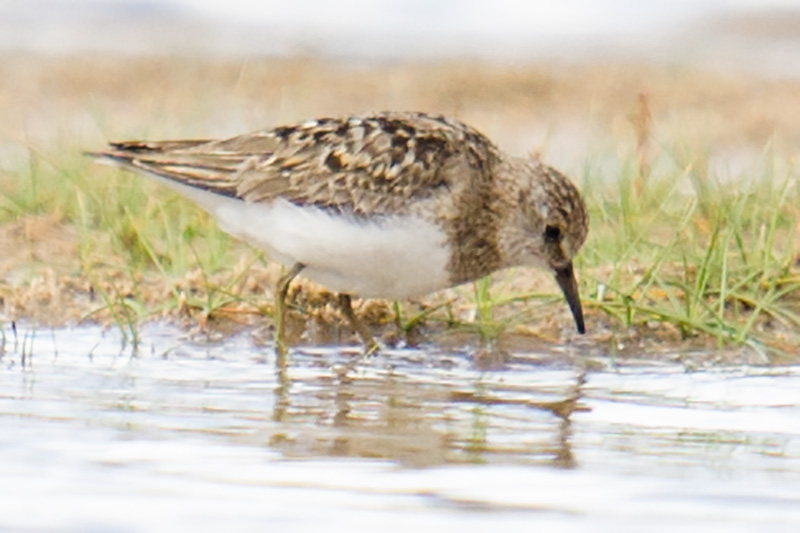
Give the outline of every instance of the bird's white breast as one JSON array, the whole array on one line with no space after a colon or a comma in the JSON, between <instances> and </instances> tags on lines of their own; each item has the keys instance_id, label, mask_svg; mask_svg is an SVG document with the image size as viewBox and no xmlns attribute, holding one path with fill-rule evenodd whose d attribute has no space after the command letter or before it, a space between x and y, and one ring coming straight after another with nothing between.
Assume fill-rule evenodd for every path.
<instances>
[{"instance_id":1,"label":"bird's white breast","mask_svg":"<svg viewBox=\"0 0 800 533\"><path fill-rule=\"evenodd\" d=\"M171 183L172 187L195 201L215 217L223 230L265 250L271 258L289 267L299 262L305 265L302 275L333 291L368 297L400 299L433 292L449 285L447 267L449 252L446 235L436 224L411 216L392 216L373 219L348 216L310 206L298 206L284 199L265 204L248 203L184 185Z\"/></svg>"},{"instance_id":2,"label":"bird's white breast","mask_svg":"<svg viewBox=\"0 0 800 533\"><path fill-rule=\"evenodd\" d=\"M400 298L432 292L448 285L446 266L449 258L445 235L438 226L415 217L398 216L375 220L358 219L313 207L301 207L281 199L268 205L258 204L220 205L213 212L223 229L234 235L263 248L272 258L288 266L299 262L306 266L303 275L334 291L344 292L366 297Z\"/></svg>"}]
</instances>

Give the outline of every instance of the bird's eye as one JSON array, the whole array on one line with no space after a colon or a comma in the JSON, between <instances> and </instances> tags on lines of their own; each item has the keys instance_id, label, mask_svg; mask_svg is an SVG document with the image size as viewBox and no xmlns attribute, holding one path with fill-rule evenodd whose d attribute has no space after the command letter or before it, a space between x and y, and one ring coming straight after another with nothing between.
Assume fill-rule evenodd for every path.
<instances>
[{"instance_id":1,"label":"bird's eye","mask_svg":"<svg viewBox=\"0 0 800 533\"><path fill-rule=\"evenodd\" d=\"M547 225L544 234L544 238L545 242L552 244L558 242L561 238L561 231L559 227L551 225Z\"/></svg>"}]
</instances>

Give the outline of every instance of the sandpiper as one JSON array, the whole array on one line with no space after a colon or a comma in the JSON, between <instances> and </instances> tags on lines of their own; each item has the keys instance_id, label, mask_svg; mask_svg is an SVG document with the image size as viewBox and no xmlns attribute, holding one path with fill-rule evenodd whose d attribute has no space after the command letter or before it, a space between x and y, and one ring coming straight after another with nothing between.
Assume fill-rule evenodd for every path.
<instances>
[{"instance_id":1,"label":"sandpiper","mask_svg":"<svg viewBox=\"0 0 800 533\"><path fill-rule=\"evenodd\" d=\"M354 316L350 297L403 299L458 285L512 266L538 266L552 271L567 300L579 333L586 332L572 260L587 236L588 224L585 206L577 189L564 175L534 159L509 157L476 129L452 119L424 113L390 112L340 118L322 118L219 140L133 141L111 143L107 151L89 154L134 171L154 177L186 196L214 216L223 230L258 247L289 269L276 288L276 342L283 349L285 299L290 282L298 273L338 293L343 314L371 352L378 347L368 329Z\"/></svg>"}]
</instances>

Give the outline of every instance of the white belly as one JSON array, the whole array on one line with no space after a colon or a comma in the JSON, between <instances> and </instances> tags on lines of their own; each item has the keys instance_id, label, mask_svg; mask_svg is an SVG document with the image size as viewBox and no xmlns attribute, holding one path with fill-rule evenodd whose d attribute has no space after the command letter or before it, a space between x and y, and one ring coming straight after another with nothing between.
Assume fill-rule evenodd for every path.
<instances>
[{"instance_id":1,"label":"white belly","mask_svg":"<svg viewBox=\"0 0 800 533\"><path fill-rule=\"evenodd\" d=\"M285 200L278 200L268 205L247 203L183 185L171 183L178 190L215 216L223 230L264 250L275 260L289 267L299 262L306 266L301 275L321 284L330 290L366 297L398 299L430 293L449 286L449 277L446 269L449 257L446 235L437 225L416 217L394 216L374 221L365 221L312 207L299 207Z\"/></svg>"}]
</instances>

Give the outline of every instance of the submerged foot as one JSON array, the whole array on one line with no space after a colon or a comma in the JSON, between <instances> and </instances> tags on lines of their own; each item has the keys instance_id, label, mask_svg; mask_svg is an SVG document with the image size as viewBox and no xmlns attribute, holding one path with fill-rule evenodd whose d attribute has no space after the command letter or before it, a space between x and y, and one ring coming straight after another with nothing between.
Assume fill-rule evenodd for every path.
<instances>
[{"instance_id":1,"label":"submerged foot","mask_svg":"<svg viewBox=\"0 0 800 533\"><path fill-rule=\"evenodd\" d=\"M340 293L338 297L339 305L343 314L348 321L351 327L359 336L364 344L365 350L365 355L373 355L378 353L380 349L372 334L362 321L358 319L352 307L351 295Z\"/></svg>"}]
</instances>

